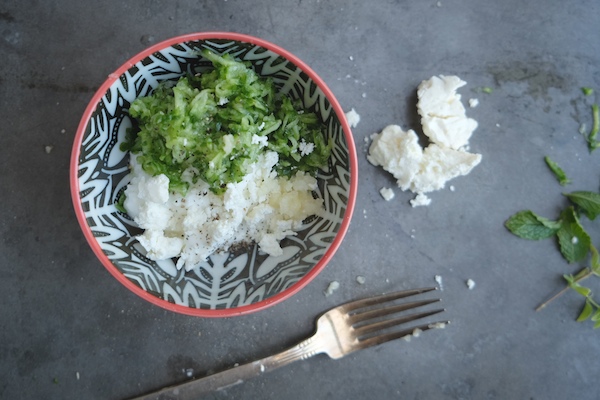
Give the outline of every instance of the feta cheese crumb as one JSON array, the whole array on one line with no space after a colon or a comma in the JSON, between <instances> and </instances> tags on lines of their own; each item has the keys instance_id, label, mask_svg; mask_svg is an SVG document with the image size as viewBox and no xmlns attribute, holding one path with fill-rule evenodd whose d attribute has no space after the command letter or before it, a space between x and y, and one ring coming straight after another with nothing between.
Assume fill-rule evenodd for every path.
<instances>
[{"instance_id":1,"label":"feta cheese crumb","mask_svg":"<svg viewBox=\"0 0 600 400\"><path fill-rule=\"evenodd\" d=\"M354 108L353 107L350 111L345 114L347 120L351 128L355 128L358 124L360 121L360 115L356 112Z\"/></svg>"},{"instance_id":2,"label":"feta cheese crumb","mask_svg":"<svg viewBox=\"0 0 600 400\"><path fill-rule=\"evenodd\" d=\"M469 100L469 106L472 108L474 108L478 106L479 104L479 100L476 98L472 98L470 99Z\"/></svg>"},{"instance_id":3,"label":"feta cheese crumb","mask_svg":"<svg viewBox=\"0 0 600 400\"><path fill-rule=\"evenodd\" d=\"M393 199L395 195L393 189L385 187L384 187L380 189L380 193L383 198L387 201L389 201Z\"/></svg>"},{"instance_id":4,"label":"feta cheese crumb","mask_svg":"<svg viewBox=\"0 0 600 400\"><path fill-rule=\"evenodd\" d=\"M299 149L301 153L301 156L305 156L311 154L314 150L315 145L312 143L308 143L303 140L305 139L302 139L298 146Z\"/></svg>"},{"instance_id":5,"label":"feta cheese crumb","mask_svg":"<svg viewBox=\"0 0 600 400\"><path fill-rule=\"evenodd\" d=\"M443 280L441 275L436 275L435 278L436 283L437 283L440 290L441 291L443 291Z\"/></svg>"},{"instance_id":6,"label":"feta cheese crumb","mask_svg":"<svg viewBox=\"0 0 600 400\"><path fill-rule=\"evenodd\" d=\"M577 244L579 240L578 239L576 236L573 236L571 240L571 243L575 245L576 244Z\"/></svg>"},{"instance_id":7,"label":"feta cheese crumb","mask_svg":"<svg viewBox=\"0 0 600 400\"><path fill-rule=\"evenodd\" d=\"M425 206L429 205L431 203L431 199L429 197L422 193L418 193L416 197L414 199L410 200L410 203L412 207Z\"/></svg>"},{"instance_id":8,"label":"feta cheese crumb","mask_svg":"<svg viewBox=\"0 0 600 400\"><path fill-rule=\"evenodd\" d=\"M227 104L229 101L229 99L227 98L222 97L220 98L219 99L217 104L220 106Z\"/></svg>"},{"instance_id":9,"label":"feta cheese crumb","mask_svg":"<svg viewBox=\"0 0 600 400\"><path fill-rule=\"evenodd\" d=\"M468 279L466 282L466 284L469 290L472 290L475 286L476 285L474 281L472 279Z\"/></svg>"},{"instance_id":10,"label":"feta cheese crumb","mask_svg":"<svg viewBox=\"0 0 600 400\"><path fill-rule=\"evenodd\" d=\"M338 281L332 281L328 286L325 292L324 293L326 297L327 297L333 294L334 291L338 289L340 285Z\"/></svg>"},{"instance_id":11,"label":"feta cheese crumb","mask_svg":"<svg viewBox=\"0 0 600 400\"><path fill-rule=\"evenodd\" d=\"M53 149L53 146L52 145L48 145L44 147L46 154L50 154Z\"/></svg>"},{"instance_id":12,"label":"feta cheese crumb","mask_svg":"<svg viewBox=\"0 0 600 400\"><path fill-rule=\"evenodd\" d=\"M366 280L367 279L363 276L357 276L356 279L357 283L361 285L365 284Z\"/></svg>"},{"instance_id":13,"label":"feta cheese crumb","mask_svg":"<svg viewBox=\"0 0 600 400\"><path fill-rule=\"evenodd\" d=\"M254 134L251 139L251 143L254 144L259 144L261 148L264 147L266 147L268 144L268 137L266 136L260 136L256 134ZM260 131L260 127L259 125L259 129Z\"/></svg>"},{"instance_id":14,"label":"feta cheese crumb","mask_svg":"<svg viewBox=\"0 0 600 400\"><path fill-rule=\"evenodd\" d=\"M438 322L429 325L427 326L431 329L445 329L445 328L447 324L443 322Z\"/></svg>"}]
</instances>

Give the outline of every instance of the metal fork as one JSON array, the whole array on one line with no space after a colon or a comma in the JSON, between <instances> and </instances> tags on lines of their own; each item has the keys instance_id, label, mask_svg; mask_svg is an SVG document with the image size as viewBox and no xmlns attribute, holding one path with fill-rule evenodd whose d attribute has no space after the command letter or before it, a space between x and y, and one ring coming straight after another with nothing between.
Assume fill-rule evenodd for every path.
<instances>
[{"instance_id":1,"label":"metal fork","mask_svg":"<svg viewBox=\"0 0 600 400\"><path fill-rule=\"evenodd\" d=\"M345 303L326 312L317 321L317 328L314 335L283 352L223 371L206 377L193 380L130 400L173 400L194 399L203 395L239 384L245 380L286 365L298 360L303 360L324 352L333 359L338 359L350 353L396 339L417 336L422 332L432 328L443 328L449 322L426 323L394 331L392 328L442 312L444 308L402 315L387 319L383 317L424 306L441 300L429 299L396 304L392 302L396 300L435 290L437 288L421 288L386 294Z\"/></svg>"}]
</instances>

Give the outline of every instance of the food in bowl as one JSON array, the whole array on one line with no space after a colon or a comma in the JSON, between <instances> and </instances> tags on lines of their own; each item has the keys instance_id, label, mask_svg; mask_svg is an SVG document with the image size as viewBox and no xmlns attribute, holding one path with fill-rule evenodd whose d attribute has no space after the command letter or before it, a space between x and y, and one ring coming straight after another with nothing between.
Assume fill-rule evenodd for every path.
<instances>
[{"instance_id":1,"label":"food in bowl","mask_svg":"<svg viewBox=\"0 0 600 400\"><path fill-rule=\"evenodd\" d=\"M312 192L317 188L316 171L325 165L330 155L331 144L326 142L317 116L286 95L277 92L272 80L262 78L248 66L227 54L220 56L206 50L201 53L212 62L214 69L197 75L181 77L178 81L164 81L150 95L136 99L130 106L129 113L137 122L140 129L130 129L128 139L121 144L121 149L131 151L131 180L122 197L123 208L145 232L136 237L152 260L162 260L177 257L176 266L189 271L217 251L229 250L230 246L257 243L260 250L272 256L282 256L280 241L302 227L302 222L311 215L318 215L323 209L323 200L312 196Z\"/></svg>"},{"instance_id":2,"label":"food in bowl","mask_svg":"<svg viewBox=\"0 0 600 400\"><path fill-rule=\"evenodd\" d=\"M357 180L357 166L356 153L350 130L341 107L327 86L307 65L284 49L263 40L245 35L213 32L192 34L170 39L153 46L134 57L113 73L94 95L83 116L74 142L70 169L72 197L77 217L87 240L100 261L115 278L133 292L146 300L170 310L196 316L217 317L239 315L260 310L287 299L309 283L322 270L338 248L348 228L355 203ZM321 134L329 150L328 159L314 172L305 172L312 199L319 202L319 212L315 212L294 227L294 232L278 242L282 255L271 255L254 242L216 252L190 268L177 268L177 258L154 259L137 238L144 233L130 215L119 208L127 198L126 192L136 175L131 173L130 166L144 163L137 160L141 155L120 146L129 142L128 133L137 128L135 119L130 114L130 108L137 99L150 96L167 80L176 84L183 77L202 75L214 70L211 60L204 55L207 50L220 57L226 55L249 66L262 78L271 80L277 92L300 104L306 114L314 113L322 129ZM297 149L310 155L311 142L305 138L303 145L301 139ZM219 184L207 192L215 194L224 188ZM272 164L274 158L266 153L260 156ZM161 177L155 188L166 185ZM226 103L225 98L217 98L217 102ZM191 184L185 191L195 190ZM292 207L298 202L288 202Z\"/></svg>"}]
</instances>

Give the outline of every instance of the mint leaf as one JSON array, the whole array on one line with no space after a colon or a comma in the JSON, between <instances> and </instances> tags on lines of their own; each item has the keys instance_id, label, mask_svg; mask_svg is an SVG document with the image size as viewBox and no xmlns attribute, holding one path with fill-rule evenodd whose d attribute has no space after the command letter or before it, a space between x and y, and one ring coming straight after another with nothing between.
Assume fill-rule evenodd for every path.
<instances>
[{"instance_id":1,"label":"mint leaf","mask_svg":"<svg viewBox=\"0 0 600 400\"><path fill-rule=\"evenodd\" d=\"M560 229L556 232L560 246L560 250L564 258L570 263L580 261L587 256L588 252L590 251L591 241L590 237L581 225L573 207L569 207L561 213L561 219L562 223Z\"/></svg>"},{"instance_id":2,"label":"mint leaf","mask_svg":"<svg viewBox=\"0 0 600 400\"><path fill-rule=\"evenodd\" d=\"M594 245L592 245L594 244L590 245L590 250L592 254L590 266L591 271L595 274L600 276L600 255L598 251Z\"/></svg>"},{"instance_id":3,"label":"mint leaf","mask_svg":"<svg viewBox=\"0 0 600 400\"><path fill-rule=\"evenodd\" d=\"M505 223L506 228L518 237L531 240L538 240L548 238L554 235L560 229L561 225L560 221L552 221L536 214L529 210L525 210L517 213L510 217Z\"/></svg>"},{"instance_id":4,"label":"mint leaf","mask_svg":"<svg viewBox=\"0 0 600 400\"><path fill-rule=\"evenodd\" d=\"M585 96L589 96L593 94L594 92L592 88L588 87L582 87L581 89L583 93Z\"/></svg>"},{"instance_id":5,"label":"mint leaf","mask_svg":"<svg viewBox=\"0 0 600 400\"><path fill-rule=\"evenodd\" d=\"M597 139L598 134L600 131L600 109L597 103L591 106L592 109L593 125L587 139L590 152L591 152L597 148L600 147L600 143Z\"/></svg>"},{"instance_id":6,"label":"mint leaf","mask_svg":"<svg viewBox=\"0 0 600 400\"><path fill-rule=\"evenodd\" d=\"M586 301L583 309L576 321L578 322L582 322L586 320L591 317L592 313L594 312L594 308L592 304L588 301Z\"/></svg>"},{"instance_id":7,"label":"mint leaf","mask_svg":"<svg viewBox=\"0 0 600 400\"><path fill-rule=\"evenodd\" d=\"M568 178L565 173L559 165L548 157L547 155L544 159L546 163L550 169L552 171L559 182L560 185L564 186L570 183L571 182Z\"/></svg>"},{"instance_id":8,"label":"mint leaf","mask_svg":"<svg viewBox=\"0 0 600 400\"><path fill-rule=\"evenodd\" d=\"M600 195L599 193L584 191L577 191L575 192L563 194L567 197L575 204L580 207L583 212L590 220L594 220L600 213Z\"/></svg>"}]
</instances>

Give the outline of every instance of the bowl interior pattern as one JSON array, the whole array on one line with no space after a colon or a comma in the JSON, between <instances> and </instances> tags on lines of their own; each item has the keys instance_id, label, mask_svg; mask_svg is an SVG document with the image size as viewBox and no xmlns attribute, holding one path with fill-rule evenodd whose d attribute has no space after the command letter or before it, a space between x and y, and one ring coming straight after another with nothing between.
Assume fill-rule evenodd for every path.
<instances>
[{"instance_id":1,"label":"bowl interior pattern","mask_svg":"<svg viewBox=\"0 0 600 400\"><path fill-rule=\"evenodd\" d=\"M226 39L214 40L195 40L174 44L157 51L130 65L101 96L86 125L78 152L77 169L78 197L88 229L104 255L100 257L111 273L138 294L166 308L172 305L188 308L190 314L202 315L202 310L224 310L237 308L265 301L296 285L318 266L322 267L344 219L347 215L351 184L351 161L343 127L330 102L314 81L298 67L277 53L260 45ZM324 199L325 211L323 217L309 217L295 236L288 237L281 243L285 254L278 257L267 256L254 245L214 255L191 271L177 270L174 260L156 262L145 257L145 251L134 237L141 232L134 222L125 214L118 211L115 205L128 183L128 154L120 150L119 146L132 122L128 114L129 105L136 97L147 95L163 80L175 80L183 75L201 72L211 67L210 63L199 54L205 48L218 54L229 53L237 59L250 62L255 70L262 76L271 77L280 91L302 101L304 107L316 113L325 124L327 136L333 139L334 146L329 162L318 174L318 196Z\"/></svg>"}]
</instances>

